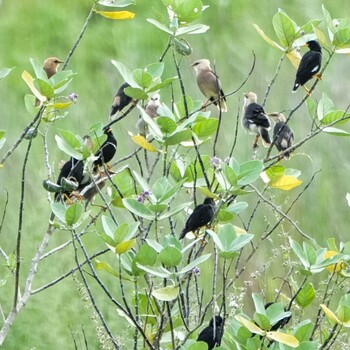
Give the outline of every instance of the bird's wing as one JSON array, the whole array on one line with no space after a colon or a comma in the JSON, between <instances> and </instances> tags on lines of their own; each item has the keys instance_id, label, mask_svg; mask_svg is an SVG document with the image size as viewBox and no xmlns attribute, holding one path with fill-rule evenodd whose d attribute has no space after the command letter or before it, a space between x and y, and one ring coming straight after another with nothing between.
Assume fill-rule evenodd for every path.
<instances>
[{"instance_id":1,"label":"bird's wing","mask_svg":"<svg viewBox=\"0 0 350 350\"><path fill-rule=\"evenodd\" d=\"M269 128L270 126L270 122L266 115L264 110L262 106L258 104L254 103L251 103L246 109L244 117L248 119L249 123L254 124L257 126L260 126L265 128Z\"/></svg>"},{"instance_id":2,"label":"bird's wing","mask_svg":"<svg viewBox=\"0 0 350 350\"><path fill-rule=\"evenodd\" d=\"M306 53L305 53L302 59L298 68L297 74L298 78L300 76L308 75L308 79L309 79L320 70L321 66L321 61L322 57L321 53L314 51L310 51Z\"/></svg>"}]
</instances>

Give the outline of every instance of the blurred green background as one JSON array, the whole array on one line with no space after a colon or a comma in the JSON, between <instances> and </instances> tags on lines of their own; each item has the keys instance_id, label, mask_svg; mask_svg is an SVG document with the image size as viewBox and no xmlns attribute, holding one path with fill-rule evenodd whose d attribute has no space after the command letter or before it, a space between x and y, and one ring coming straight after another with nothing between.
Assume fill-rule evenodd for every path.
<instances>
[{"instance_id":1,"label":"blurred green background","mask_svg":"<svg viewBox=\"0 0 350 350\"><path fill-rule=\"evenodd\" d=\"M350 17L349 0L312 0L264 0L254 1L232 0L202 1L210 6L199 21L211 27L205 35L186 36L194 51L188 59L182 59L181 68L186 89L193 98L202 98L194 79L194 71L188 64L199 58L207 58L214 62L225 92L233 91L241 84L252 66L252 50L256 55L256 66L252 76L240 92L228 98L229 111L224 117L218 155L223 159L232 145L236 117L241 108L243 91L254 91L262 98L276 68L281 53L267 45L251 26L255 22L270 36L275 39L271 19L280 7L300 25L317 18L323 18L321 5L325 5L333 17ZM77 104L71 107L68 118L56 122L49 129L50 163L57 175L59 160L68 158L56 146L54 138L58 127L83 135L95 121L106 122L112 98L123 80L111 63L111 59L123 62L132 70L157 61L167 44L168 36L147 22L146 18L166 19L166 13L161 1L137 0L137 4L126 9L136 13L135 19L130 21L113 21L94 15L80 44L71 60L68 68L78 73L69 89L79 95ZM23 96L30 92L21 77L23 70L32 71L29 57L42 61L49 56L56 56L64 60L80 32L91 6L91 1L49 0L44 1L36 0L16 2L5 0L0 3L0 68L15 67L9 76L0 81L0 128L7 131L7 143L2 150L2 155L13 143L31 119L24 106ZM348 238L349 210L345 197L350 190L348 178L349 168L349 139L322 134L301 147L288 163L288 167L302 170L301 180L306 184L317 170L322 170L290 214L304 231L324 245L329 236L345 242ZM79 289L72 279L68 278L55 287L33 297L15 322L4 345L3 349L74 349L71 332L82 342L82 327L86 333L91 350L98 347L92 311L82 299ZM36 137L27 170L22 253L22 277L28 270L30 260L47 227L50 210L42 182L47 176L44 160L42 138ZM0 171L0 212L2 216L5 199L4 188L9 192L9 205L0 238L0 245L8 253L14 250L18 224L20 173L26 146L24 141ZM336 55L313 95L318 101L324 91L339 109L345 109L350 102L347 86L350 73L350 57ZM296 71L289 62L285 61L266 105L266 111L278 111L294 108L304 95L301 89L295 94L290 94ZM67 249L62 253L47 260L42 264L34 284L34 289L74 267L73 249ZM119 142L118 157L126 156L135 146L128 135L128 131L136 133L135 124L139 114L135 111L113 128ZM290 122L298 141L309 132L312 123L304 105ZM235 155L239 163L250 159L252 138L243 133L240 127ZM0 302L5 315L13 303L13 278L4 286L0 288ZM115 332L120 326L112 304L103 304L102 307ZM103 248L103 242L92 233L85 237L85 242L92 252ZM292 193L271 192L271 196L281 205L296 196L297 191ZM67 232L56 232L50 244L49 249L66 241L71 235ZM177 75L170 59L166 58L165 77ZM263 220L252 224L252 233L260 234L267 224ZM260 266L269 254L262 251L254 265ZM170 90L162 93L162 101L170 104ZM0 266L1 278L8 273L4 266ZM120 333L130 336L127 330Z\"/></svg>"}]
</instances>

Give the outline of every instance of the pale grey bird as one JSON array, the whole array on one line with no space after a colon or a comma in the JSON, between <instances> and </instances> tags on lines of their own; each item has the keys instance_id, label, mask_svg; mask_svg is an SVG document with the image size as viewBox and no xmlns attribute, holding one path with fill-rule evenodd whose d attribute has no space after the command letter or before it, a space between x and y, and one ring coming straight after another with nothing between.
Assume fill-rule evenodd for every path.
<instances>
[{"instance_id":1,"label":"pale grey bird","mask_svg":"<svg viewBox=\"0 0 350 350\"><path fill-rule=\"evenodd\" d=\"M157 112L158 108L161 104L160 99L160 95L156 92L150 99L145 108L145 112L153 119L157 117ZM140 114L139 120L137 122L136 126L139 132L139 135L146 137L148 133L148 125L144 120Z\"/></svg>"},{"instance_id":2,"label":"pale grey bird","mask_svg":"<svg viewBox=\"0 0 350 350\"><path fill-rule=\"evenodd\" d=\"M275 145L279 152L285 151L287 149L291 147L294 139L294 135L293 132L290 128L286 123L286 119L283 113L275 112L267 114L275 121L275 124L273 132L273 137L275 140ZM286 159L290 159L290 152L286 152L283 157Z\"/></svg>"},{"instance_id":3,"label":"pale grey bird","mask_svg":"<svg viewBox=\"0 0 350 350\"><path fill-rule=\"evenodd\" d=\"M196 74L197 84L202 94L209 100L204 104L204 108L211 100L222 112L227 112L226 98L222 89L220 81L218 76L211 70L210 65L210 61L206 59L201 59L196 61L191 65L194 67Z\"/></svg>"},{"instance_id":4,"label":"pale grey bird","mask_svg":"<svg viewBox=\"0 0 350 350\"><path fill-rule=\"evenodd\" d=\"M244 95L243 116L242 123L243 128L251 134L257 135L255 141L253 145L253 149L258 147L258 140L261 135L263 145L266 147L270 146L271 142L269 134L269 130L271 125L269 120L262 106L257 103L257 95L253 92L249 92Z\"/></svg>"}]
</instances>

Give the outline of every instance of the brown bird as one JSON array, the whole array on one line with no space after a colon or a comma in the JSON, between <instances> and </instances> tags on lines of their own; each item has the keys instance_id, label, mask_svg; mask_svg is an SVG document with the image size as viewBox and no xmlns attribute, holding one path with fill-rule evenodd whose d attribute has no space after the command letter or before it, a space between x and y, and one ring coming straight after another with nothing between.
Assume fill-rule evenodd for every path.
<instances>
[{"instance_id":1,"label":"brown bird","mask_svg":"<svg viewBox=\"0 0 350 350\"><path fill-rule=\"evenodd\" d=\"M112 118L114 114L121 110L129 104L132 100L132 98L124 93L124 89L131 86L126 82L121 85L116 94L113 100L113 102L110 111L110 118Z\"/></svg>"},{"instance_id":2,"label":"brown bird","mask_svg":"<svg viewBox=\"0 0 350 350\"><path fill-rule=\"evenodd\" d=\"M284 151L292 146L292 143L294 139L294 135L292 130L290 128L286 123L286 119L284 115L284 114L276 112L272 113L267 114L272 117L275 121L276 122L274 128L273 133L273 137L275 140L275 145L279 152L280 152ZM290 152L286 152L282 158L289 159L290 157Z\"/></svg>"},{"instance_id":3,"label":"brown bird","mask_svg":"<svg viewBox=\"0 0 350 350\"><path fill-rule=\"evenodd\" d=\"M160 95L157 93L151 97L149 101L145 107L145 112L153 119L157 117L158 116L157 111L159 107L161 104L160 99ZM146 134L147 136L149 130L148 125L144 120L141 115L140 115L139 119L136 124L136 126L139 132L139 135L146 137Z\"/></svg>"},{"instance_id":4,"label":"brown bird","mask_svg":"<svg viewBox=\"0 0 350 350\"><path fill-rule=\"evenodd\" d=\"M243 115L242 122L243 128L251 134L255 134L256 138L253 147L254 149L258 147L258 140L261 135L263 144L266 148L271 144L270 135L269 137L270 122L262 106L257 103L257 95L253 92L249 92L244 95Z\"/></svg>"},{"instance_id":5,"label":"brown bird","mask_svg":"<svg viewBox=\"0 0 350 350\"><path fill-rule=\"evenodd\" d=\"M47 75L48 79L52 77L53 75L57 73L57 70L60 63L64 63L61 60L55 57L49 57L44 61L44 65L43 68Z\"/></svg>"},{"instance_id":6,"label":"brown bird","mask_svg":"<svg viewBox=\"0 0 350 350\"><path fill-rule=\"evenodd\" d=\"M196 61L191 65L194 67L196 74L197 84L202 94L209 100L204 104L204 108L210 101L216 105L221 112L227 112L226 98L222 89L220 81L218 76L211 70L210 65L210 61L206 59L201 59Z\"/></svg>"}]
</instances>

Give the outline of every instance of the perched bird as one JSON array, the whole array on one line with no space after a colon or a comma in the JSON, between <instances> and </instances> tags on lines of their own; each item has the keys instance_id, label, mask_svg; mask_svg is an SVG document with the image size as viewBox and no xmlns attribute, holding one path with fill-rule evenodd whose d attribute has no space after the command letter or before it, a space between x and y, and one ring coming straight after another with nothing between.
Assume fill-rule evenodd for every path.
<instances>
[{"instance_id":1,"label":"perched bird","mask_svg":"<svg viewBox=\"0 0 350 350\"><path fill-rule=\"evenodd\" d=\"M205 342L208 346L208 350L212 349L216 346L220 346L223 330L222 328L223 324L223 320L221 316L216 316L210 320L209 326L208 326L201 331L197 339L197 341L201 341ZM215 322L215 328L214 325L214 320Z\"/></svg>"},{"instance_id":2,"label":"perched bird","mask_svg":"<svg viewBox=\"0 0 350 350\"><path fill-rule=\"evenodd\" d=\"M293 132L287 124L285 123L286 121L284 114L276 112L277 113L269 113L268 115L270 116L276 121L273 132L273 138L275 141L275 145L279 152L280 152L284 151L292 146L292 143L294 139L294 135ZM286 152L285 154L284 152L284 158L289 159L290 157L290 152Z\"/></svg>"},{"instance_id":3,"label":"perched bird","mask_svg":"<svg viewBox=\"0 0 350 350\"><path fill-rule=\"evenodd\" d=\"M55 57L49 57L44 61L44 65L43 68L47 75L48 79L52 77L53 75L57 73L57 70L60 63L64 63L61 60Z\"/></svg>"},{"instance_id":4,"label":"perched bird","mask_svg":"<svg viewBox=\"0 0 350 350\"><path fill-rule=\"evenodd\" d=\"M186 221L185 226L181 233L179 238L180 240L184 238L188 232L193 232L198 231L201 227L206 225L211 222L214 216L215 212L215 203L212 198L206 197L203 204L197 205L191 214Z\"/></svg>"},{"instance_id":5,"label":"perched bird","mask_svg":"<svg viewBox=\"0 0 350 350\"><path fill-rule=\"evenodd\" d=\"M150 99L145 107L145 112L153 119L157 117L158 116L157 111L159 107L161 104L160 99L160 95L156 92ZM146 137L146 136L148 132L148 125L144 120L140 114L139 120L137 121L136 126L139 132L139 135Z\"/></svg>"},{"instance_id":6,"label":"perched bird","mask_svg":"<svg viewBox=\"0 0 350 350\"><path fill-rule=\"evenodd\" d=\"M304 54L300 62L296 75L296 77L292 92L295 92L299 86L302 86L314 76L318 73L321 67L322 58L322 54L321 47L317 41L311 40L306 43L310 50Z\"/></svg>"},{"instance_id":7,"label":"perched bird","mask_svg":"<svg viewBox=\"0 0 350 350\"><path fill-rule=\"evenodd\" d=\"M97 151L95 154L96 159L93 163L93 171L95 174L99 167L100 166L104 165L102 164L107 164L114 156L116 152L117 146L117 141L114 136L111 128L109 128L105 130L105 134L107 135L107 139L106 140Z\"/></svg>"},{"instance_id":8,"label":"perched bird","mask_svg":"<svg viewBox=\"0 0 350 350\"><path fill-rule=\"evenodd\" d=\"M55 57L48 57L44 62L43 68L46 73L48 79L49 79L58 72L57 71L57 70L60 63L64 63L61 60ZM40 105L40 101L37 97L35 101L35 106L39 106Z\"/></svg>"},{"instance_id":9,"label":"perched bird","mask_svg":"<svg viewBox=\"0 0 350 350\"><path fill-rule=\"evenodd\" d=\"M206 59L201 59L196 61L191 65L194 67L196 74L197 84L199 88L202 93L208 100L204 106L206 106L210 100L212 102L223 112L227 112L226 99L223 92L219 78L210 68L210 61Z\"/></svg>"},{"instance_id":10,"label":"perched bird","mask_svg":"<svg viewBox=\"0 0 350 350\"><path fill-rule=\"evenodd\" d=\"M110 118L119 111L120 111L130 103L131 103L132 99L132 98L124 93L124 89L131 86L126 82L121 85L116 94L113 100L113 102L110 111Z\"/></svg>"},{"instance_id":11,"label":"perched bird","mask_svg":"<svg viewBox=\"0 0 350 350\"><path fill-rule=\"evenodd\" d=\"M243 128L250 133L256 135L255 141L253 145L253 149L258 147L258 140L261 135L263 144L266 148L271 144L270 135L269 137L270 122L262 106L257 103L257 96L254 92L249 92L244 95L243 116L242 123Z\"/></svg>"},{"instance_id":12,"label":"perched bird","mask_svg":"<svg viewBox=\"0 0 350 350\"><path fill-rule=\"evenodd\" d=\"M58 177L57 184L60 185L62 184L62 179L64 178L68 180L73 180L77 185L77 189L81 183L83 179L83 174L84 166L83 161L79 160L75 158L71 157L69 161L65 162L61 169ZM62 193L60 192L55 193L55 200L58 201L61 199L61 194L65 195L67 199L73 191L63 191Z\"/></svg>"}]
</instances>

